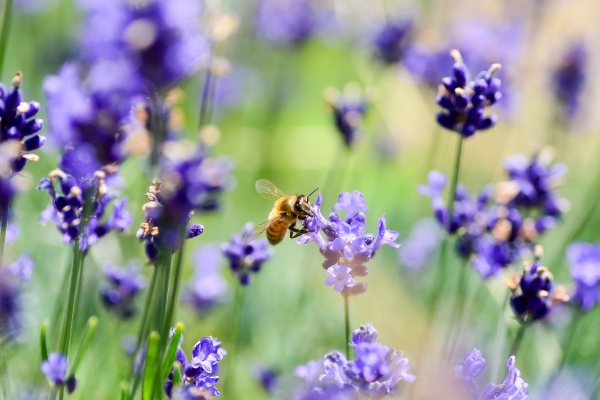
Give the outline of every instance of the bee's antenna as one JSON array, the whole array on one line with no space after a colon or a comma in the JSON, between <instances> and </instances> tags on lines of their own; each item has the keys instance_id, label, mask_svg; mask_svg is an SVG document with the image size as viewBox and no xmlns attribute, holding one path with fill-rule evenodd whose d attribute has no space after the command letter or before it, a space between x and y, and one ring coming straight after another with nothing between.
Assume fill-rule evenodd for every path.
<instances>
[{"instance_id":1,"label":"bee's antenna","mask_svg":"<svg viewBox=\"0 0 600 400\"><path fill-rule=\"evenodd\" d=\"M319 188L318 186L317 188L310 193L307 197L307 201L309 199L311 195L315 193Z\"/></svg>"}]
</instances>

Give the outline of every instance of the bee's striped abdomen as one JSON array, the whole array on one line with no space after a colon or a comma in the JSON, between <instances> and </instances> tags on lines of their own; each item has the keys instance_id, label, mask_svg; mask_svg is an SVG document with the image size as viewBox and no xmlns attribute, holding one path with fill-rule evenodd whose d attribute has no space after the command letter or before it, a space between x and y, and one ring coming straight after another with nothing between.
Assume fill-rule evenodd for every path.
<instances>
[{"instance_id":1,"label":"bee's striped abdomen","mask_svg":"<svg viewBox=\"0 0 600 400\"><path fill-rule=\"evenodd\" d=\"M268 240L271 245L274 245L282 241L286 234L289 224L283 220L278 220L269 225L268 230L267 228L266 235Z\"/></svg>"}]
</instances>

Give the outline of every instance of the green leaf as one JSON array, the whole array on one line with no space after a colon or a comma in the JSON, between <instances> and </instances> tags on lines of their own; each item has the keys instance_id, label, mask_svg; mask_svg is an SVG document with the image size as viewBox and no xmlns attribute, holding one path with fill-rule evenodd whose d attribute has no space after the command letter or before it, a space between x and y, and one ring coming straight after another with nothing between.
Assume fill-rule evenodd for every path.
<instances>
[{"instance_id":1,"label":"green leaf","mask_svg":"<svg viewBox=\"0 0 600 400\"><path fill-rule=\"evenodd\" d=\"M122 381L120 386L121 392L121 400L128 400L129 398L129 383L126 381Z\"/></svg>"},{"instance_id":2,"label":"green leaf","mask_svg":"<svg viewBox=\"0 0 600 400\"><path fill-rule=\"evenodd\" d=\"M67 376L71 376L75 375L76 371L84 356L94 335L98 325L98 319L95 315L89 318L84 336L81 342L77 353L74 360L69 369Z\"/></svg>"},{"instance_id":3,"label":"green leaf","mask_svg":"<svg viewBox=\"0 0 600 400\"><path fill-rule=\"evenodd\" d=\"M42 323L40 330L40 335L41 355L42 361L46 361L48 357L47 336L47 329L49 324L49 320L44 320Z\"/></svg>"},{"instance_id":4,"label":"green leaf","mask_svg":"<svg viewBox=\"0 0 600 400\"><path fill-rule=\"evenodd\" d=\"M154 371L157 362L159 350L160 336L158 332L154 331L150 333L147 353L142 386L142 400L150 400L153 398L154 376L155 376Z\"/></svg>"},{"instance_id":5,"label":"green leaf","mask_svg":"<svg viewBox=\"0 0 600 400\"><path fill-rule=\"evenodd\" d=\"M177 351L179 344L180 339L182 335L184 328L184 324L180 322L176 324L174 333L169 342L167 348L166 354L162 364L163 368L161 378L161 382L166 380L172 368L173 363L175 360Z\"/></svg>"}]
</instances>

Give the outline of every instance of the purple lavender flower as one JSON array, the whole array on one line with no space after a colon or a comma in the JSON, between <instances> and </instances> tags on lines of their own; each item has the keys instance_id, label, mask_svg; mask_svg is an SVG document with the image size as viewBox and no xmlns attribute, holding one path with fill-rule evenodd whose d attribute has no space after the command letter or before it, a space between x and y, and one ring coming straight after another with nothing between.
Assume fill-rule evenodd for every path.
<instances>
[{"instance_id":1,"label":"purple lavender flower","mask_svg":"<svg viewBox=\"0 0 600 400\"><path fill-rule=\"evenodd\" d=\"M418 221L413 227L407 238L403 241L403 245L399 248L399 258L402 265L411 270L417 270L426 265L431 255L437 246L440 240L440 228L433 219L427 218Z\"/></svg>"},{"instance_id":2,"label":"purple lavender flower","mask_svg":"<svg viewBox=\"0 0 600 400\"><path fill-rule=\"evenodd\" d=\"M14 263L5 266L0 271L0 341L5 340L16 340L21 332L22 326L22 308L20 296L22 292L23 286L30 279L33 268L33 263L27 254L23 253Z\"/></svg>"},{"instance_id":3,"label":"purple lavender flower","mask_svg":"<svg viewBox=\"0 0 600 400\"><path fill-rule=\"evenodd\" d=\"M371 383L379 380L391 372L391 367L386 359L387 355L387 348L376 342L361 342L356 347L356 353L357 359L350 363L350 371L359 379L363 380L367 383Z\"/></svg>"},{"instance_id":4,"label":"purple lavender flower","mask_svg":"<svg viewBox=\"0 0 600 400\"><path fill-rule=\"evenodd\" d=\"M553 305L559 302L565 302L570 300L563 287L555 287L554 283L553 276L540 262L541 252L539 245L535 252L536 257L534 263L530 265L526 263L522 275L516 275L506 281L508 286L512 293L510 301L511 306L518 320L522 323L531 323L536 321L545 319L548 315Z\"/></svg>"},{"instance_id":5,"label":"purple lavender flower","mask_svg":"<svg viewBox=\"0 0 600 400\"><path fill-rule=\"evenodd\" d=\"M217 338L209 337L203 337L193 346L191 359L188 361L182 349L178 347L176 358L182 365L184 374L182 378L184 385L196 388L197 390L190 389L179 392L172 398L179 399L186 399L203 398L201 397L189 397L193 395L199 395L207 393L211 396L219 396L220 393L215 386L219 379L216 375L218 373L219 363L226 354L225 350L221 348L221 344ZM173 383L173 371L172 371L164 385L166 394L171 398Z\"/></svg>"},{"instance_id":6,"label":"purple lavender flower","mask_svg":"<svg viewBox=\"0 0 600 400\"><path fill-rule=\"evenodd\" d=\"M187 289L182 296L184 301L186 302L200 313L205 313L219 303L223 301L228 291L228 285L221 273L221 252L216 246L206 245L195 251L195 271L188 285Z\"/></svg>"},{"instance_id":7,"label":"purple lavender flower","mask_svg":"<svg viewBox=\"0 0 600 400\"><path fill-rule=\"evenodd\" d=\"M21 75L19 71L13 79L11 88L7 90L4 86L0 84L0 100L1 104L0 111L0 143L3 149L0 159L1 166L0 171L0 177L8 178L22 171L27 161L37 161L38 157L30 152L38 149L44 145L45 137L38 134L43 125L43 120L32 118L39 112L40 106L36 101L22 102L21 81Z\"/></svg>"},{"instance_id":8,"label":"purple lavender flower","mask_svg":"<svg viewBox=\"0 0 600 400\"><path fill-rule=\"evenodd\" d=\"M567 259L569 263L571 274L576 284L576 288L572 300L577 306L586 311L592 309L600 300L600 244L594 243L572 243L567 250Z\"/></svg>"},{"instance_id":9,"label":"purple lavender flower","mask_svg":"<svg viewBox=\"0 0 600 400\"><path fill-rule=\"evenodd\" d=\"M274 394L277 388L279 381L279 373L273 369L265 366L259 366L254 376L256 380L260 383L261 387L269 394Z\"/></svg>"},{"instance_id":10,"label":"purple lavender flower","mask_svg":"<svg viewBox=\"0 0 600 400\"><path fill-rule=\"evenodd\" d=\"M355 277L368 275L368 269L364 264L372 258L380 247L386 244L396 248L401 246L395 242L399 234L395 231L387 230L385 215L379 220L379 229L377 235L365 234L365 227L366 217L361 211L368 210L364 197L359 191L351 193L341 193L333 210L345 210L347 218L344 222L338 214L332 213L327 219L321 214L320 207L322 199L320 193L312 208L314 216L306 219L302 224L310 231L298 239L296 243L303 244L312 241L316 243L325 259L322 266L331 274L326 283L330 286L337 282L334 288L337 292L343 283L342 296L361 294L366 290L366 284L353 282ZM320 234L324 233L326 239Z\"/></svg>"},{"instance_id":11,"label":"purple lavender flower","mask_svg":"<svg viewBox=\"0 0 600 400\"><path fill-rule=\"evenodd\" d=\"M191 225L183 231L195 210L213 209L217 196L224 191L229 181L229 175L225 174L214 172L216 160L205 156L202 149L196 149L183 143L172 142L166 146L164 164L161 171L160 178L155 180L146 195L148 201L142 208L146 214L145 220L138 232L138 237L145 242L146 252L150 262L154 262L161 246L174 250L180 247L183 239L196 237L203 232L203 227L197 224Z\"/></svg>"},{"instance_id":12,"label":"purple lavender flower","mask_svg":"<svg viewBox=\"0 0 600 400\"><path fill-rule=\"evenodd\" d=\"M536 153L529 162L522 154L509 157L504 161L504 167L508 174L509 179L505 186L504 203L518 207L526 207L537 212L539 217L532 221L529 235L536 239L538 234L554 226L555 222L559 219L567 208L566 201L560 197L556 188L562 181L567 168L564 164L551 164L553 154L548 148Z\"/></svg>"},{"instance_id":13,"label":"purple lavender flower","mask_svg":"<svg viewBox=\"0 0 600 400\"><path fill-rule=\"evenodd\" d=\"M454 376L461 380L467 386L466 388L470 394L470 398L474 400L522 400L528 397L528 393L527 389L528 385L520 376L520 371L515 365L515 356L510 356L507 362L508 374L502 385L489 384L480 392L477 384L474 379L481 375L485 366L486 362L478 349L474 348L472 351L466 354L462 364L454 367Z\"/></svg>"},{"instance_id":14,"label":"purple lavender flower","mask_svg":"<svg viewBox=\"0 0 600 400\"><path fill-rule=\"evenodd\" d=\"M244 235L253 229L253 224L249 221L245 226L241 235L236 234L232 235L229 242L221 244L221 250L224 256L228 259L230 268L242 285L247 285L251 282L250 274L259 272L262 268L262 264L272 256L272 252L267 243L267 239L260 239L254 240L249 243L244 243L243 240Z\"/></svg>"},{"instance_id":15,"label":"purple lavender flower","mask_svg":"<svg viewBox=\"0 0 600 400\"><path fill-rule=\"evenodd\" d=\"M403 381L412 382L417 378L409 372L408 359L403 357L401 353L396 350L382 345L376 342L373 336L374 328L370 324L354 332L369 331L367 340L356 342L356 359L348 361L342 353L335 351L326 354L323 359L309 362L306 366L300 366L296 368L295 374L305 380L308 389L298 398L303 399L344 399L348 398L358 399L362 393L366 397L377 395L386 395L398 392L399 384ZM344 397L351 393L351 397Z\"/></svg>"},{"instance_id":16,"label":"purple lavender flower","mask_svg":"<svg viewBox=\"0 0 600 400\"><path fill-rule=\"evenodd\" d=\"M367 92L363 94L359 86L354 83L350 83L345 86L343 93L334 88L328 88L325 92L325 101L332 109L335 126L341 135L344 142L347 147L352 147L360 135L362 121L367 110L369 101Z\"/></svg>"},{"instance_id":17,"label":"purple lavender flower","mask_svg":"<svg viewBox=\"0 0 600 400\"><path fill-rule=\"evenodd\" d=\"M547 168L547 161L534 161L530 164L522 157L513 157L506 163L510 180L496 184L495 199L489 186L484 187L474 199L462 185L458 183L453 209L453 214L449 216L449 211L441 194L446 184L446 176L436 171L431 171L428 176L429 185L418 187L421 193L431 198L434 215L441 226L450 234L458 236L455 243L458 255L465 260L471 260L472 266L485 278L497 276L499 271L517 260L538 241L539 235L552 227L564 208L564 202L553 189L564 170L558 166ZM541 159L546 159L544 154Z\"/></svg>"},{"instance_id":18,"label":"purple lavender flower","mask_svg":"<svg viewBox=\"0 0 600 400\"><path fill-rule=\"evenodd\" d=\"M507 362L508 374L502 385L489 384L484 389L481 396L481 400L503 400L507 399L514 400L522 400L527 398L529 393L527 389L528 385L520 376L520 370L515 365L516 360L514 356L510 356Z\"/></svg>"},{"instance_id":19,"label":"purple lavender flower","mask_svg":"<svg viewBox=\"0 0 600 400\"><path fill-rule=\"evenodd\" d=\"M105 306L119 317L125 319L133 317L136 313L135 299L140 291L145 285L145 278L139 274L139 268L135 262L130 262L125 269L120 268L113 265L105 265L104 272L107 282L100 287L100 296Z\"/></svg>"},{"instance_id":20,"label":"purple lavender flower","mask_svg":"<svg viewBox=\"0 0 600 400\"><path fill-rule=\"evenodd\" d=\"M475 348L470 352L466 353L462 365L456 365L453 370L454 376L460 379L466 386L468 391L471 395L471 398L475 400L479 398L479 390L474 379L481 375L485 366L486 362L477 348Z\"/></svg>"},{"instance_id":21,"label":"purple lavender flower","mask_svg":"<svg viewBox=\"0 0 600 400\"><path fill-rule=\"evenodd\" d=\"M402 60L410 43L411 35L413 24L411 20L401 20L399 21L388 21L383 25L373 41L375 58L385 64L391 65L396 64Z\"/></svg>"},{"instance_id":22,"label":"purple lavender flower","mask_svg":"<svg viewBox=\"0 0 600 400\"><path fill-rule=\"evenodd\" d=\"M559 64L553 72L553 86L554 94L561 107L565 117L570 118L575 115L579 107L581 95L585 86L586 80L586 72L588 61L587 51L582 43L577 43L572 45L563 56Z\"/></svg>"},{"instance_id":23,"label":"purple lavender flower","mask_svg":"<svg viewBox=\"0 0 600 400\"><path fill-rule=\"evenodd\" d=\"M319 5L308 0L259 0L255 24L255 28L259 37L263 38L276 45L289 46L298 46L306 42L323 24L327 17L326 10L319 9Z\"/></svg>"},{"instance_id":24,"label":"purple lavender flower","mask_svg":"<svg viewBox=\"0 0 600 400\"><path fill-rule=\"evenodd\" d=\"M370 322L368 324L362 325L357 329L352 332L351 337L352 340L349 345L352 347L357 347L357 345L364 342L369 343L376 342L378 336L378 332L373 326Z\"/></svg>"},{"instance_id":25,"label":"purple lavender flower","mask_svg":"<svg viewBox=\"0 0 600 400\"><path fill-rule=\"evenodd\" d=\"M482 71L474 80L470 82L469 72L458 50L453 50L451 54L455 61L453 69L453 75L442 80L436 101L445 110L437 114L437 121L439 125L449 130L456 131L466 138L474 135L477 130L483 130L491 128L496 123L497 117L493 116L483 117L484 109L496 103L502 97L499 89L501 81L491 75L500 68L500 64L493 64L488 71Z\"/></svg>"},{"instance_id":26,"label":"purple lavender flower","mask_svg":"<svg viewBox=\"0 0 600 400\"><path fill-rule=\"evenodd\" d=\"M86 60L92 65L104 64L104 70L127 71L127 75L142 81L143 89L151 92L160 91L167 87L175 84L189 75L208 59L208 41L200 32L199 20L201 12L200 3L183 0L157 0L138 5L118 0L101 1L95 0L84 0L80 2L86 14L85 29L82 36L82 49ZM112 86L118 74L98 74L93 78L97 85Z\"/></svg>"},{"instance_id":27,"label":"purple lavender flower","mask_svg":"<svg viewBox=\"0 0 600 400\"><path fill-rule=\"evenodd\" d=\"M131 221L131 215L124 209L127 199L125 198L115 202L112 214L107 218L105 222L101 222L106 213L108 204L117 197L111 193L105 180L106 174L102 171L98 171L89 179L78 179L58 169L51 172L48 178L43 178L38 185L38 190L44 190L51 196L52 202L41 215L42 222L53 221L63 234L63 243L68 244L80 238L80 250L86 250L104 236L112 230L123 231ZM62 194L58 194L55 188L57 182ZM89 206L85 206L85 201L89 202ZM87 201L84 197L88 194Z\"/></svg>"},{"instance_id":28,"label":"purple lavender flower","mask_svg":"<svg viewBox=\"0 0 600 400\"><path fill-rule=\"evenodd\" d=\"M127 136L123 128L133 102L133 96L140 92L134 80L129 78L119 71L101 71L101 75L105 75L114 78L118 76L120 81L109 87L95 87L90 84L85 84L81 81L78 67L72 63L65 63L57 75L47 77L44 82L44 89L47 99L47 112L50 124L51 136L57 146L67 149L59 163L62 170L78 179L89 179L97 170L118 164L123 161L126 155L124 143ZM93 68L89 74L95 73Z\"/></svg>"},{"instance_id":29,"label":"purple lavender flower","mask_svg":"<svg viewBox=\"0 0 600 400\"><path fill-rule=\"evenodd\" d=\"M67 378L68 362L66 358L62 353L54 353L49 354L48 359L42 362L41 369L50 383L55 386L66 386L67 391L70 395L75 389L76 385L76 378L73 376Z\"/></svg>"},{"instance_id":30,"label":"purple lavender flower","mask_svg":"<svg viewBox=\"0 0 600 400\"><path fill-rule=\"evenodd\" d=\"M363 194L356 190L351 193L344 192L340 193L338 198L338 202L334 204L333 209L334 213L336 211L344 210L347 221L352 218L360 212L368 212L368 208Z\"/></svg>"},{"instance_id":31,"label":"purple lavender flower","mask_svg":"<svg viewBox=\"0 0 600 400\"><path fill-rule=\"evenodd\" d=\"M333 286L334 290L341 293L346 287L350 288L355 285L355 282L350 273L351 273L352 269L346 266L335 264L326 270L330 274L325 281L326 286Z\"/></svg>"}]
</instances>

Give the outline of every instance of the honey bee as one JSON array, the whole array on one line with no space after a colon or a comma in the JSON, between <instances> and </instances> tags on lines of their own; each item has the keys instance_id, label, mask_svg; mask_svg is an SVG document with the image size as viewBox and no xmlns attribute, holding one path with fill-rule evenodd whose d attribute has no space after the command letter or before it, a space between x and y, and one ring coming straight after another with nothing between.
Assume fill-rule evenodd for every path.
<instances>
[{"instance_id":1,"label":"honey bee","mask_svg":"<svg viewBox=\"0 0 600 400\"><path fill-rule=\"evenodd\" d=\"M282 192L271 182L265 179L259 179L255 186L258 193L263 197L275 201L274 206L269 215L267 220L257 225L250 231L245 234L243 238L243 243L248 243L252 241L265 231L270 244L274 245L282 241L288 229L290 232L290 238L296 238L310 231L304 227L297 229L296 224L298 220L303 221L309 216L312 217L313 213L310 207L309 198L318 188L307 196L302 194L296 195L286 195Z\"/></svg>"}]
</instances>

